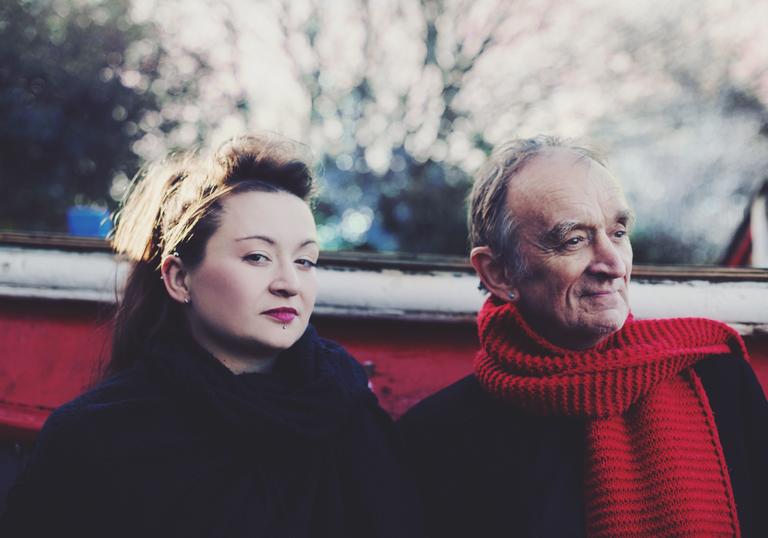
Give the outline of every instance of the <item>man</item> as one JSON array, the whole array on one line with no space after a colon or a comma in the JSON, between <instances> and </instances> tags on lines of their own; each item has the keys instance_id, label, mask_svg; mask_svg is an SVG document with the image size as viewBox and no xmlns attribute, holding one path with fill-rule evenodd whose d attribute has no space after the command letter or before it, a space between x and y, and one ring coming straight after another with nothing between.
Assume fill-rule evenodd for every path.
<instances>
[{"instance_id":1,"label":"man","mask_svg":"<svg viewBox=\"0 0 768 538\"><path fill-rule=\"evenodd\" d=\"M700 319L635 320L629 312L628 289L633 259L628 236L634 218L619 185L595 153L549 136L509 143L496 152L477 178L470 200L471 262L490 296L477 316L481 348L474 362L474 373L419 404L400 421L401 429L424 495L434 537L585 536L768 536L768 403L748 363L744 346L738 334L720 322Z\"/></svg>"}]
</instances>

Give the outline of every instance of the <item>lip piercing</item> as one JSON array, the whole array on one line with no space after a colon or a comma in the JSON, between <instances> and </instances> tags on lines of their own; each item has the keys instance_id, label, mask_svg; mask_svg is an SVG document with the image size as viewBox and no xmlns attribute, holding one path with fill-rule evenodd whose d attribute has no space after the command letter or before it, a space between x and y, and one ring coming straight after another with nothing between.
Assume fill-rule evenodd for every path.
<instances>
[{"instance_id":1,"label":"lip piercing","mask_svg":"<svg viewBox=\"0 0 768 538\"><path fill-rule=\"evenodd\" d=\"M283 330L286 330L286 326L284 324L282 327Z\"/></svg>"}]
</instances>

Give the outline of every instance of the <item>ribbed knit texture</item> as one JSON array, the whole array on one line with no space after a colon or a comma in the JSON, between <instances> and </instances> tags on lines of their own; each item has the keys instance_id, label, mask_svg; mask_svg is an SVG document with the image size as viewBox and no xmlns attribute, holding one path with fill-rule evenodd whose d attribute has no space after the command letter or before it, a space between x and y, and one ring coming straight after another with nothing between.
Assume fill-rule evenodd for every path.
<instances>
[{"instance_id":1,"label":"ribbed knit texture","mask_svg":"<svg viewBox=\"0 0 768 538\"><path fill-rule=\"evenodd\" d=\"M630 315L622 329L588 350L574 351L555 346L533 331L513 305L489 298L478 315L481 348L474 363L477 380L490 394L532 414L582 417L586 419L585 505L588 536L597 537L679 537L740 536L733 494L712 411L698 377L690 367L698 361L711 356L732 353L747 356L740 335L722 323L700 318L646 320L636 321Z\"/></svg>"}]
</instances>

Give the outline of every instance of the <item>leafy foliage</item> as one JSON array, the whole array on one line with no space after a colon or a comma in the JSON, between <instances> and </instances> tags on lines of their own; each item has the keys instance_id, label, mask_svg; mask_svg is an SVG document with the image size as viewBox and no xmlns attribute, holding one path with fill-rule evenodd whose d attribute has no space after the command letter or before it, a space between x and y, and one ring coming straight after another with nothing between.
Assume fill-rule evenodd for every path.
<instances>
[{"instance_id":1,"label":"leafy foliage","mask_svg":"<svg viewBox=\"0 0 768 538\"><path fill-rule=\"evenodd\" d=\"M79 3L39 0L5 0L0 5L0 159L0 227L63 230L66 207L76 202L107 204L111 180L119 171L132 175L139 163L131 145L142 135L138 126L146 112L160 109L158 99L148 90L163 54L162 49L151 41L151 27L134 24L127 15L127 1L110 0L99 3ZM128 57L135 43L143 43L148 50L137 64L130 66Z\"/></svg>"}]
</instances>

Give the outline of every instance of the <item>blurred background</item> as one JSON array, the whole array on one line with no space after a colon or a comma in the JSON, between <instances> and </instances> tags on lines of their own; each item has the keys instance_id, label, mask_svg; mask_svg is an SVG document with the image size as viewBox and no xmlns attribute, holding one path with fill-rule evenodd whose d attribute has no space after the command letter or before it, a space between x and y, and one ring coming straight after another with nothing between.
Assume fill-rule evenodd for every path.
<instances>
[{"instance_id":1,"label":"blurred background","mask_svg":"<svg viewBox=\"0 0 768 538\"><path fill-rule=\"evenodd\" d=\"M601 147L639 215L633 238L637 263L716 264L750 237L748 224L768 175L768 0L464 0L0 0L0 231L95 233L72 226L73 210L102 216L115 209L139 166L174 149L219 142L233 135L266 128L309 144L315 156L322 188L316 214L323 248L464 256L467 251L464 202L473 174L494 146L508 138L546 133L574 137Z\"/></svg>"}]
</instances>

